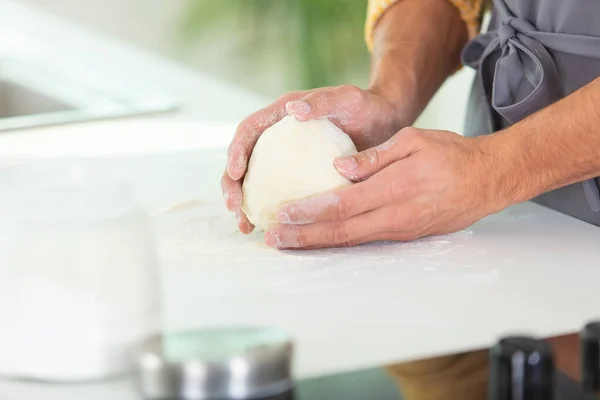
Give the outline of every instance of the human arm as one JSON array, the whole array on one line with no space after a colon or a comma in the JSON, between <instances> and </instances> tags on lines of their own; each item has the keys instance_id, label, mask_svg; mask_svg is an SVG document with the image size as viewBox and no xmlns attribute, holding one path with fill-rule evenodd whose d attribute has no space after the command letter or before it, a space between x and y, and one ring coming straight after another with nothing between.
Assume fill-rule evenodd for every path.
<instances>
[{"instance_id":1,"label":"human arm","mask_svg":"<svg viewBox=\"0 0 600 400\"><path fill-rule=\"evenodd\" d=\"M245 233L252 231L253 227L241 211L242 199L241 186L251 152L262 132L289 113L301 120L305 119L328 118L349 134L357 146L361 150L383 143L401 128L413 123L433 94L458 63L459 52L467 37L465 26L457 9L445 0L402 0L393 4L380 19L374 32L374 48L371 81L366 91L350 85L288 93L269 106L251 115L240 124L228 151L227 166L221 182L224 197L228 209L236 213L240 230Z\"/></svg>"},{"instance_id":2,"label":"human arm","mask_svg":"<svg viewBox=\"0 0 600 400\"><path fill-rule=\"evenodd\" d=\"M426 236L450 233L467 227L483 217L551 190L600 175L600 113L597 106L600 102L600 77L581 89L510 127L495 134L473 138L465 138L451 132L406 128L384 144L351 157L337 160L336 165L341 175L357 177L357 184L327 194L328 202L320 201L318 197L287 205L282 209L279 219L282 223L267 233L267 242L276 247L310 248L352 245L382 239L407 241ZM305 225L296 225L299 220L312 222Z\"/></svg>"},{"instance_id":3,"label":"human arm","mask_svg":"<svg viewBox=\"0 0 600 400\"><path fill-rule=\"evenodd\" d=\"M395 104L406 126L412 124L447 77L460 66L460 53L468 38L466 26L458 9L447 0L398 0L388 6L373 28L368 41L372 47L372 70L369 88L383 95Z\"/></svg>"},{"instance_id":4,"label":"human arm","mask_svg":"<svg viewBox=\"0 0 600 400\"><path fill-rule=\"evenodd\" d=\"M494 145L499 151L503 168L498 179L506 204L512 204L530 199L542 193L591 178L600 176L600 108L600 77L579 90L534 114L509 128L494 135Z\"/></svg>"}]
</instances>

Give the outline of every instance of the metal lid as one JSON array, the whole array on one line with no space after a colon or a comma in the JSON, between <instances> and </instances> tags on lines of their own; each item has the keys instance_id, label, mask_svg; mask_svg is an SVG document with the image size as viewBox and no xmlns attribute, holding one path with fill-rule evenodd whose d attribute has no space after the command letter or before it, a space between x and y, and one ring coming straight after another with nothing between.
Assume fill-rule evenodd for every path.
<instances>
[{"instance_id":1,"label":"metal lid","mask_svg":"<svg viewBox=\"0 0 600 400\"><path fill-rule=\"evenodd\" d=\"M529 337L521 337L517 336L503 338L490 350L490 365L491 371L489 400L512 400L516 399L549 400L553 399L554 385L554 356L551 346L546 341Z\"/></svg>"},{"instance_id":2,"label":"metal lid","mask_svg":"<svg viewBox=\"0 0 600 400\"><path fill-rule=\"evenodd\" d=\"M290 390L293 386L292 377L292 344L290 338L283 332L276 329L257 327L229 327L167 334L149 339L141 347L136 366L136 382L141 393L146 399L174 399L197 400L232 399L240 400L274 396Z\"/></svg>"},{"instance_id":3,"label":"metal lid","mask_svg":"<svg viewBox=\"0 0 600 400\"><path fill-rule=\"evenodd\" d=\"M600 390L600 322L591 322L585 326L581 334L581 352L582 374L582 386L586 389L592 391L596 391Z\"/></svg>"}]
</instances>

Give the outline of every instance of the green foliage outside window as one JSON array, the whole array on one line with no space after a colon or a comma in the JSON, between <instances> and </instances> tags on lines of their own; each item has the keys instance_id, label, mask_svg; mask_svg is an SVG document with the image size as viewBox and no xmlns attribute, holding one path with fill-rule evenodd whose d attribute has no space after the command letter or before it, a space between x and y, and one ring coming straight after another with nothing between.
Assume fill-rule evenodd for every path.
<instances>
[{"instance_id":1,"label":"green foliage outside window","mask_svg":"<svg viewBox=\"0 0 600 400\"><path fill-rule=\"evenodd\" d=\"M222 24L235 27L239 55L259 64L265 54L275 52L283 59L291 77L304 89L346 83L346 77L349 72L360 72L362 76L367 77L369 57L363 38L367 4L367 0L188 0L181 20L181 32L189 45L212 29Z\"/></svg>"}]
</instances>

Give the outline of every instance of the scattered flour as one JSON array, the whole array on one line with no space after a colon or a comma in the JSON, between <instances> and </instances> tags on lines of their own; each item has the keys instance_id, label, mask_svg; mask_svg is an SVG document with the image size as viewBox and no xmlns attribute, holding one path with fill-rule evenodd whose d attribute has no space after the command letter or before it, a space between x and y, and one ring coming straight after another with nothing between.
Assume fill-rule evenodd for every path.
<instances>
[{"instance_id":1,"label":"scattered flour","mask_svg":"<svg viewBox=\"0 0 600 400\"><path fill-rule=\"evenodd\" d=\"M179 204L197 204L190 208L175 205L157 217L156 221L159 243L159 253L165 265L184 265L188 268L199 268L214 281L214 296L223 296L235 290L246 290L250 287L259 292L297 294L305 292L332 292L345 288L360 288L367 279L375 279L382 274L396 274L400 277L414 276L429 279L442 279L454 284L482 272L480 266L474 266L472 260L482 255L472 252L470 246L462 245L473 235L473 231L467 230L448 236L427 238L409 243L377 242L350 248L340 248L313 250L278 251L266 246L261 231L246 235L239 232L233 213L227 211L221 201L207 201L195 200ZM247 282L253 279L253 272L262 277L260 281ZM245 284L239 283L238 279L244 280Z\"/></svg>"}]
</instances>

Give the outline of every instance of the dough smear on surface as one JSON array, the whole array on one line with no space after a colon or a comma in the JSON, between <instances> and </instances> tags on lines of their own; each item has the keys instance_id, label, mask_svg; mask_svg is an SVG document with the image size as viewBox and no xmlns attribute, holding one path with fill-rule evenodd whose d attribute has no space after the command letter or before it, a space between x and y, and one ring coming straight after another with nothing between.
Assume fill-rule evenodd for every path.
<instances>
[{"instance_id":1,"label":"dough smear on surface","mask_svg":"<svg viewBox=\"0 0 600 400\"><path fill-rule=\"evenodd\" d=\"M300 122L289 115L263 132L258 140L251 156L242 189L244 199L242 209L250 221L260 230L266 230L276 224L276 214L284 204L326 192L353 183L340 175L334 166L335 158L357 153L357 149L349 136L327 119L323 119Z\"/></svg>"}]
</instances>

